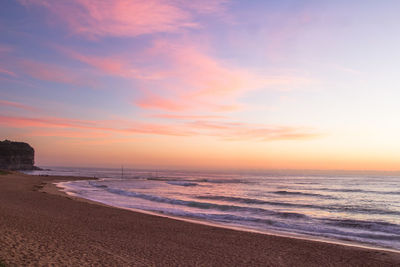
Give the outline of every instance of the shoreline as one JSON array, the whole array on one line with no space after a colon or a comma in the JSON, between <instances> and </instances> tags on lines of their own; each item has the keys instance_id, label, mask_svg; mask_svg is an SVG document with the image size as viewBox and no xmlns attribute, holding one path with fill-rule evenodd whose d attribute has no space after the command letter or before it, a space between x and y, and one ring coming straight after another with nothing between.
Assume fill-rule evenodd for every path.
<instances>
[{"instance_id":1,"label":"shoreline","mask_svg":"<svg viewBox=\"0 0 400 267\"><path fill-rule=\"evenodd\" d=\"M123 209L69 195L57 189L55 182L89 179L84 177L36 176L17 173L0 176L0 248L0 260L11 265L47 264L72 265L92 265L92 264L129 266L134 265L245 265L276 265L280 266L299 265L325 265L340 266L347 265L394 266L400 264L400 253L396 251L318 240L305 239L292 236L284 236L242 229L233 229L219 225L202 224L195 221L188 221L161 215Z\"/></svg>"},{"instance_id":2,"label":"shoreline","mask_svg":"<svg viewBox=\"0 0 400 267\"><path fill-rule=\"evenodd\" d=\"M318 236L312 236L301 234L286 232L282 232L270 230L261 230L249 228L243 228L239 226L232 226L222 223L221 223L181 216L173 216L155 212L131 208L119 207L88 199L81 197L68 194L63 188L57 185L59 183L81 180L97 180L100 178L82 177L76 177L79 179L68 179L68 177L64 177L65 179L46 184L41 190L51 194L58 194L63 196L72 198L77 201L81 201L117 209L126 210L134 212L146 214L154 216L192 223L232 230L267 235L271 235L279 237L292 238L303 240L313 241L346 246L391 252L400 254L400 250L393 249L388 247L381 247L370 244L359 243L352 241L348 241L337 239L326 238ZM52 177L58 177L57 175Z\"/></svg>"}]
</instances>

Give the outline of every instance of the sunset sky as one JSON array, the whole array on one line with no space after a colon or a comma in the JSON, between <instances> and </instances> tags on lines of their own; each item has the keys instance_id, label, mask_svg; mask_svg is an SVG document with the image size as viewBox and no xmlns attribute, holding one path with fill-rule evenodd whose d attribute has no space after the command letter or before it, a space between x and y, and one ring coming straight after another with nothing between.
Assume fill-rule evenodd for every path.
<instances>
[{"instance_id":1,"label":"sunset sky","mask_svg":"<svg viewBox=\"0 0 400 267\"><path fill-rule=\"evenodd\" d=\"M2 0L0 7L0 138L28 142L35 148L37 166L85 166L161 168L265 169L313 169L400 170L400 1L349 1L181 0L59 0Z\"/></svg>"}]
</instances>

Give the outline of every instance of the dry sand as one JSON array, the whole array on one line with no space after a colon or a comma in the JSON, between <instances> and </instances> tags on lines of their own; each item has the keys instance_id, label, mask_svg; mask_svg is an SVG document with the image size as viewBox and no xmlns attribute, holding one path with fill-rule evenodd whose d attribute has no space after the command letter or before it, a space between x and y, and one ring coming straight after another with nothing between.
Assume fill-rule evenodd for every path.
<instances>
[{"instance_id":1,"label":"dry sand","mask_svg":"<svg viewBox=\"0 0 400 267\"><path fill-rule=\"evenodd\" d=\"M314 241L239 231L192 223L114 208L83 201L77 201L48 187L46 193L42 190L45 185L61 179L57 177L32 176L15 173L0 176L0 259L8 266L170 266L342 266L400 266L400 253ZM73 180L78 178L67 178Z\"/></svg>"}]
</instances>

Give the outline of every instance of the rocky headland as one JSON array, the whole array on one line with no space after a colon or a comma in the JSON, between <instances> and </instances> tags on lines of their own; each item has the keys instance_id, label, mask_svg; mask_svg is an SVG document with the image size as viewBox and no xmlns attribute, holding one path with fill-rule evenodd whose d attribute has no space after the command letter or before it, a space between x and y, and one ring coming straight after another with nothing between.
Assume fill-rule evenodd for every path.
<instances>
[{"instance_id":1,"label":"rocky headland","mask_svg":"<svg viewBox=\"0 0 400 267\"><path fill-rule=\"evenodd\" d=\"M6 140L4 141L0 141L0 169L9 170L34 170L39 168L34 166L34 150L29 144L22 142L15 142Z\"/></svg>"}]
</instances>

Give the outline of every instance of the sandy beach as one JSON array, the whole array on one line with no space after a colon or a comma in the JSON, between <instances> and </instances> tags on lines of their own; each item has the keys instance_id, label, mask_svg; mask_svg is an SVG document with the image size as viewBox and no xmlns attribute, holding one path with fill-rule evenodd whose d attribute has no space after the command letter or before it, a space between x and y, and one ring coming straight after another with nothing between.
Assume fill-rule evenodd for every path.
<instances>
[{"instance_id":1,"label":"sandy beach","mask_svg":"<svg viewBox=\"0 0 400 267\"><path fill-rule=\"evenodd\" d=\"M400 266L400 253L315 241L240 231L198 224L109 207L86 201L79 201L55 190L50 184L59 180L73 180L78 178L67 177L33 176L16 173L0 176L0 260L8 266L45 266L49 265L62 266L195 266L340 266Z\"/></svg>"}]
</instances>

